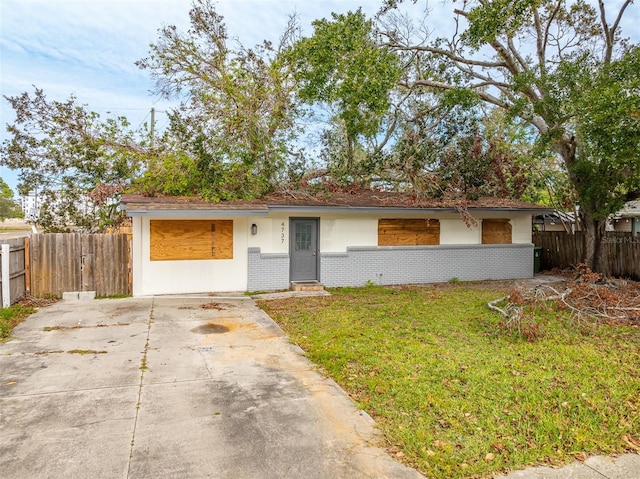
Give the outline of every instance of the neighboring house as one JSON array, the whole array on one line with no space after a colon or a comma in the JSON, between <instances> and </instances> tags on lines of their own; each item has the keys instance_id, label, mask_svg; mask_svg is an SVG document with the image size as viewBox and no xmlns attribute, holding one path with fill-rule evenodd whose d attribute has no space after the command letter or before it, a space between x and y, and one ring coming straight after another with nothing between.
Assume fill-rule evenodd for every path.
<instances>
[{"instance_id":1,"label":"neighboring house","mask_svg":"<svg viewBox=\"0 0 640 479\"><path fill-rule=\"evenodd\" d=\"M40 206L39 196L34 194L30 194L28 195L23 195L21 198L21 207L24 214L24 218L29 221L32 221L38 218Z\"/></svg>"},{"instance_id":2,"label":"neighboring house","mask_svg":"<svg viewBox=\"0 0 640 479\"><path fill-rule=\"evenodd\" d=\"M624 208L609 218L606 227L606 231L624 232L636 235L640 233L640 201L632 201L625 204ZM545 213L536 215L533 220L534 228L540 231L565 231L572 234L576 231L575 213L567 213L556 210L552 210ZM579 225L576 230L582 230Z\"/></svg>"},{"instance_id":3,"label":"neighboring house","mask_svg":"<svg viewBox=\"0 0 640 479\"><path fill-rule=\"evenodd\" d=\"M549 210L548 212L534 216L533 223L535 228L540 231L563 231L572 233L576 231L575 213L568 213L555 210Z\"/></svg>"},{"instance_id":4,"label":"neighboring house","mask_svg":"<svg viewBox=\"0 0 640 479\"><path fill-rule=\"evenodd\" d=\"M56 202L49 202L43 195L33 194L23 195L20 200L20 204L26 220L31 221L36 221L40 215L40 210L43 204L46 204L50 207L56 205ZM92 211L95 207L91 199L85 196L75 202L76 206L83 214L87 214Z\"/></svg>"},{"instance_id":5,"label":"neighboring house","mask_svg":"<svg viewBox=\"0 0 640 479\"><path fill-rule=\"evenodd\" d=\"M613 226L613 230L619 232L629 232L637 236L640 232L640 201L632 201L626 203L623 209L617 213L611 218L610 222Z\"/></svg>"},{"instance_id":6,"label":"neighboring house","mask_svg":"<svg viewBox=\"0 0 640 479\"><path fill-rule=\"evenodd\" d=\"M469 218L461 214L459 206L437 201L419 202L407 195L385 192L366 191L355 194L332 193L328 196L276 195L253 201L209 203L193 199L123 195L122 204L132 221L133 296L179 293L277 290L289 288L292 281L310 282L317 281L328 287L362 286L369 282L383 285L440 282L452 280L514 279L533 277L532 215L546 213L548 209L534 205L492 198L480 199L465 206L477 223L467 226Z\"/></svg>"}]
</instances>

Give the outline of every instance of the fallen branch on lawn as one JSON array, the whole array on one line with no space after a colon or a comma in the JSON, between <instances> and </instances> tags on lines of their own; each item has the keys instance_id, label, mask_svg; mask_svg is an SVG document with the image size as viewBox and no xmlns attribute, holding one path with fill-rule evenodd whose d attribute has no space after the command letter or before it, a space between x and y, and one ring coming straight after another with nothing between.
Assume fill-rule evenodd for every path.
<instances>
[{"instance_id":1,"label":"fallen branch on lawn","mask_svg":"<svg viewBox=\"0 0 640 479\"><path fill-rule=\"evenodd\" d=\"M499 313L506 318L510 317L509 313L505 310L497 306L497 304L499 304L503 302L508 301L510 297L509 295L502 297L493 301L491 301L487 304L489 308L490 309L495 311Z\"/></svg>"},{"instance_id":2,"label":"fallen branch on lawn","mask_svg":"<svg viewBox=\"0 0 640 479\"><path fill-rule=\"evenodd\" d=\"M522 320L526 306L555 301L559 309L570 311L572 320L582 321L587 320L600 320L622 322L640 321L640 283L624 280L610 280L603 282L600 275L593 273L582 264L576 271L575 277L568 281L568 288L561 292L548 285L541 285L532 290L526 290L521 286L516 287L508 295L487 303L489 309L497 312L508 320L507 323ZM505 307L500 305L506 302Z\"/></svg>"},{"instance_id":3,"label":"fallen branch on lawn","mask_svg":"<svg viewBox=\"0 0 640 479\"><path fill-rule=\"evenodd\" d=\"M516 290L518 299L512 302L511 299L514 294L507 295L487 303L488 308L497 312L509 320L516 314L520 314L523 307L521 303L530 304L537 302L542 302L559 300L565 303L569 309L573 308L570 304L566 303L565 299L573 290L570 288L561 293L552 287L547 285L535 287L532 293L525 291L521 288ZM545 295L542 291L541 287L545 287L553 291L556 294L549 296ZM508 302L504 308L500 308L498 305L504 302Z\"/></svg>"},{"instance_id":4,"label":"fallen branch on lawn","mask_svg":"<svg viewBox=\"0 0 640 479\"><path fill-rule=\"evenodd\" d=\"M533 314L525 314L525 309L523 305L517 304L517 302L512 300L512 295L507 295L487 303L489 309L497 312L507 319L501 323L501 327L511 332L516 332L521 336L530 341L536 340L539 335L539 326ZM521 298L522 294L520 291L514 290L513 296ZM506 306L502 307L497 305L506 302Z\"/></svg>"}]
</instances>

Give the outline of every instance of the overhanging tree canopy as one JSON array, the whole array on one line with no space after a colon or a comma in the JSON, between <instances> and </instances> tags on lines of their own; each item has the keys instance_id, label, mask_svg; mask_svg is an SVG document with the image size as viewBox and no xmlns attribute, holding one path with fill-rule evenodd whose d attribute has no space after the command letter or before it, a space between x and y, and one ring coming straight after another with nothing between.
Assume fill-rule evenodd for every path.
<instances>
[{"instance_id":1,"label":"overhanging tree canopy","mask_svg":"<svg viewBox=\"0 0 640 479\"><path fill-rule=\"evenodd\" d=\"M384 47L413 54L413 69L403 86L415 90L455 91L462 87L472 92L485 103L521 118L537 129L539 142L548 145L561 157L577 195L584 223L588 264L594 269L606 271L599 249L607 218L625 201L639 196L640 154L637 115L639 96L637 65L638 48L621 39L620 22L632 0L622 2L611 23L603 1L599 0L597 8L582 0L468 0L452 6L456 15L455 32L450 38L413 41L389 28ZM400 1L386 1L385 12L395 9Z\"/></svg>"},{"instance_id":2,"label":"overhanging tree canopy","mask_svg":"<svg viewBox=\"0 0 640 479\"><path fill-rule=\"evenodd\" d=\"M246 48L229 38L223 17L218 14L211 0L195 0L190 13L191 27L183 32L172 26L161 28L157 42L151 45L149 56L136 62L139 67L150 72L156 83L157 93L182 100L181 106L170 115L171 124L165 138L160 160L152 164L143 184L145 188L165 193L184 194L197 194L212 200L256 197L272 190L292 159L298 156L294 143L299 112L294 81L288 64L282 61L281 53L297 35L294 18L290 22L278 45L266 42L253 48Z\"/></svg>"},{"instance_id":3,"label":"overhanging tree canopy","mask_svg":"<svg viewBox=\"0 0 640 479\"><path fill-rule=\"evenodd\" d=\"M116 208L118 194L141 172L147 157L147 150L142 139L131 130L126 119L122 117L101 120L99 115L78 104L74 96L64 102L48 100L42 90L36 88L33 94L27 92L14 97L5 97L16 113L15 124L6 126L11 138L4 140L0 148L1 164L20 171L18 188L21 194L37 194L40 206L38 224L48 231L64 231L73 226L90 230L101 229L114 223L118 218Z\"/></svg>"}]
</instances>

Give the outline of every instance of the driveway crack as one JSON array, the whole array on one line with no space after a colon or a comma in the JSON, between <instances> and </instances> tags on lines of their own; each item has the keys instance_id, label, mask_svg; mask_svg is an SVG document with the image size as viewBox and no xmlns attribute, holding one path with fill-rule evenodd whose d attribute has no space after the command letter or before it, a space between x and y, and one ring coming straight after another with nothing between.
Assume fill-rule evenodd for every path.
<instances>
[{"instance_id":1,"label":"driveway crack","mask_svg":"<svg viewBox=\"0 0 640 479\"><path fill-rule=\"evenodd\" d=\"M139 414L141 403L141 398L145 372L148 368L147 363L147 356L149 348L150 332L154 317L154 312L155 300L152 299L147 328L146 340L141 361L140 370L141 371L137 399L135 416L131 442L129 461L127 473L127 479L130 475L136 434Z\"/></svg>"},{"instance_id":2,"label":"driveway crack","mask_svg":"<svg viewBox=\"0 0 640 479\"><path fill-rule=\"evenodd\" d=\"M212 373L209 368L206 358L201 349L198 349L198 352L203 362L205 368L207 372L208 378L209 379L213 379L213 377Z\"/></svg>"},{"instance_id":3,"label":"driveway crack","mask_svg":"<svg viewBox=\"0 0 640 479\"><path fill-rule=\"evenodd\" d=\"M610 479L609 476L608 476L604 474L598 470L592 467L587 464L582 464L587 467L601 476L606 479Z\"/></svg>"}]
</instances>

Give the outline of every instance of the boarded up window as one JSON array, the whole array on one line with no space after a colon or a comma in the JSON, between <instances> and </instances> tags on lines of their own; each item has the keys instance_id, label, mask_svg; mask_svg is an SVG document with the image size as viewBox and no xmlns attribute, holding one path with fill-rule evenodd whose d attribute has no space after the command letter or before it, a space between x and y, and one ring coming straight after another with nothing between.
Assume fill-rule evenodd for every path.
<instances>
[{"instance_id":1,"label":"boarded up window","mask_svg":"<svg viewBox=\"0 0 640 479\"><path fill-rule=\"evenodd\" d=\"M378 246L385 246L427 245L436 245L440 244L440 224L439 220L429 219L380 219L378 223Z\"/></svg>"},{"instance_id":2,"label":"boarded up window","mask_svg":"<svg viewBox=\"0 0 640 479\"><path fill-rule=\"evenodd\" d=\"M484 219L482 223L482 244L512 244L512 227L508 219Z\"/></svg>"},{"instance_id":3,"label":"boarded up window","mask_svg":"<svg viewBox=\"0 0 640 479\"><path fill-rule=\"evenodd\" d=\"M233 259L233 220L150 220L150 261L177 260Z\"/></svg>"}]
</instances>

